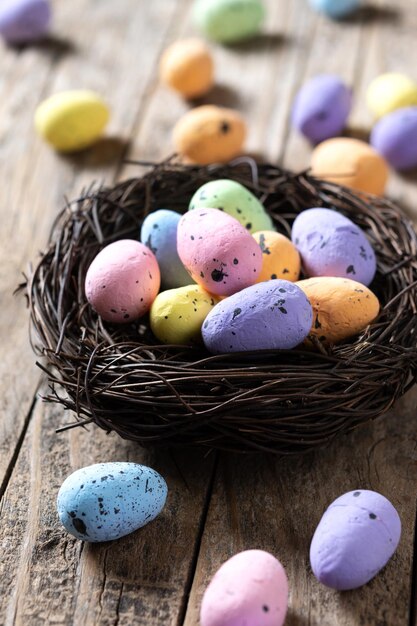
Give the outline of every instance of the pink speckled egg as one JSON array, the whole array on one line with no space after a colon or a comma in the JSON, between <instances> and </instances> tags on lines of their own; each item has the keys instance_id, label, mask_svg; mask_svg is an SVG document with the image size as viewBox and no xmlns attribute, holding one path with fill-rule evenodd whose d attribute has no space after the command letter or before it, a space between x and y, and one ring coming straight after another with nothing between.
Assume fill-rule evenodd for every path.
<instances>
[{"instance_id":1,"label":"pink speckled egg","mask_svg":"<svg viewBox=\"0 0 417 626\"><path fill-rule=\"evenodd\" d=\"M234 218L218 209L210 208L203 208L188 212L181 219L178 225L177 236L177 243L178 253L182 262L194 280L208 291L218 295L230 295L255 283L262 267L262 252L258 244L245 227Z\"/></svg>"},{"instance_id":2,"label":"pink speckled egg","mask_svg":"<svg viewBox=\"0 0 417 626\"><path fill-rule=\"evenodd\" d=\"M223 564L213 578L206 590L202 602L200 616L201 626L267 626L282 626L286 616L288 600L288 584L285 570L281 564L273 555L261 550L248 550L235 555Z\"/></svg>"},{"instance_id":3,"label":"pink speckled egg","mask_svg":"<svg viewBox=\"0 0 417 626\"><path fill-rule=\"evenodd\" d=\"M117 323L128 323L144 315L149 309L158 292L160 285L160 270L154 254L143 244L137 241L127 239L114 242L105 247L94 259L87 272L85 283L85 291L88 302L104 320Z\"/></svg>"}]
</instances>

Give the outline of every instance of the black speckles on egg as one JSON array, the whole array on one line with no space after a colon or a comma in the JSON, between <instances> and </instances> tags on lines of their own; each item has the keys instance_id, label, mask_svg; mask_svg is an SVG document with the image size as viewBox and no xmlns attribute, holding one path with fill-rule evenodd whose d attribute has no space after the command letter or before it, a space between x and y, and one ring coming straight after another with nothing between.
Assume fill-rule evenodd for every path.
<instances>
[{"instance_id":1,"label":"black speckles on egg","mask_svg":"<svg viewBox=\"0 0 417 626\"><path fill-rule=\"evenodd\" d=\"M113 313L117 313L117 310L113 308L112 308L109 310Z\"/></svg>"},{"instance_id":2,"label":"black speckles on egg","mask_svg":"<svg viewBox=\"0 0 417 626\"><path fill-rule=\"evenodd\" d=\"M349 265L346 269L346 273L349 274L355 275L356 273L354 265Z\"/></svg>"},{"instance_id":3,"label":"black speckles on egg","mask_svg":"<svg viewBox=\"0 0 417 626\"><path fill-rule=\"evenodd\" d=\"M236 265L237 265L239 261L237 260L239 259L235 258L233 260L233 264Z\"/></svg>"},{"instance_id":4,"label":"black speckles on egg","mask_svg":"<svg viewBox=\"0 0 417 626\"><path fill-rule=\"evenodd\" d=\"M353 494L354 497L359 497L361 492L359 491L355 491Z\"/></svg>"},{"instance_id":5,"label":"black speckles on egg","mask_svg":"<svg viewBox=\"0 0 417 626\"><path fill-rule=\"evenodd\" d=\"M377 519L377 515L371 512L370 514L369 512L369 518L373 520Z\"/></svg>"},{"instance_id":6,"label":"black speckles on egg","mask_svg":"<svg viewBox=\"0 0 417 626\"><path fill-rule=\"evenodd\" d=\"M269 611L269 607L267 605L263 605L262 608L263 612L268 613Z\"/></svg>"},{"instance_id":7,"label":"black speckles on egg","mask_svg":"<svg viewBox=\"0 0 417 626\"><path fill-rule=\"evenodd\" d=\"M316 329L320 329L322 326L322 325L319 320L318 314L316 314L314 325L315 330Z\"/></svg>"},{"instance_id":8,"label":"black speckles on egg","mask_svg":"<svg viewBox=\"0 0 417 626\"><path fill-rule=\"evenodd\" d=\"M246 229L250 230L252 227L252 223L249 222L245 225Z\"/></svg>"},{"instance_id":9,"label":"black speckles on egg","mask_svg":"<svg viewBox=\"0 0 417 626\"><path fill-rule=\"evenodd\" d=\"M130 315L126 313L126 314L123 315L124 320L125 319L129 319Z\"/></svg>"},{"instance_id":10,"label":"black speckles on egg","mask_svg":"<svg viewBox=\"0 0 417 626\"><path fill-rule=\"evenodd\" d=\"M226 121L222 121L220 125L220 130L221 134L227 134L230 132L231 128L230 123Z\"/></svg>"},{"instance_id":11,"label":"black speckles on egg","mask_svg":"<svg viewBox=\"0 0 417 626\"><path fill-rule=\"evenodd\" d=\"M224 273L222 268L220 270L216 268L211 273L211 277L214 282L222 282L224 278L228 276L228 274Z\"/></svg>"},{"instance_id":12,"label":"black speckles on egg","mask_svg":"<svg viewBox=\"0 0 417 626\"><path fill-rule=\"evenodd\" d=\"M193 235L192 236L191 234L190 238L193 242L195 238Z\"/></svg>"},{"instance_id":13,"label":"black speckles on egg","mask_svg":"<svg viewBox=\"0 0 417 626\"><path fill-rule=\"evenodd\" d=\"M262 253L266 255L270 255L271 253L270 249L267 246L265 242L266 242L265 236L264 234L260 234L259 241L259 243Z\"/></svg>"},{"instance_id":14,"label":"black speckles on egg","mask_svg":"<svg viewBox=\"0 0 417 626\"><path fill-rule=\"evenodd\" d=\"M272 280L277 279L277 275L275 274L271 274L271 278Z\"/></svg>"},{"instance_id":15,"label":"black speckles on egg","mask_svg":"<svg viewBox=\"0 0 417 626\"><path fill-rule=\"evenodd\" d=\"M87 528L85 524L81 519L76 517L72 520L75 530L81 534L84 535L88 536Z\"/></svg>"},{"instance_id":16,"label":"black speckles on egg","mask_svg":"<svg viewBox=\"0 0 417 626\"><path fill-rule=\"evenodd\" d=\"M284 274L288 274L289 273L289 269L288 268L284 268L282 273Z\"/></svg>"},{"instance_id":17,"label":"black speckles on egg","mask_svg":"<svg viewBox=\"0 0 417 626\"><path fill-rule=\"evenodd\" d=\"M241 308L236 308L235 310L234 308L232 320L234 320L237 316L241 314L242 311Z\"/></svg>"},{"instance_id":18,"label":"black speckles on egg","mask_svg":"<svg viewBox=\"0 0 417 626\"><path fill-rule=\"evenodd\" d=\"M200 271L200 277L203 278L205 277L203 276L205 276L203 271Z\"/></svg>"}]
</instances>

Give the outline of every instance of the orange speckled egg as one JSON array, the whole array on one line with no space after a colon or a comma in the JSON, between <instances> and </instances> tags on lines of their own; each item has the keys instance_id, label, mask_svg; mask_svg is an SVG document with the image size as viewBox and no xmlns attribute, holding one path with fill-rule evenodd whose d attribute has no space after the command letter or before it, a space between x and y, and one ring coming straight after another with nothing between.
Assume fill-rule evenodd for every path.
<instances>
[{"instance_id":1,"label":"orange speckled egg","mask_svg":"<svg viewBox=\"0 0 417 626\"><path fill-rule=\"evenodd\" d=\"M349 187L355 190L370 193L376 195L383 195L388 178L389 172L388 166L384 159L371 147L365 142L352 138L339 137L327 140L318 145L313 151L311 159L312 174L317 177L332 182Z\"/></svg>"},{"instance_id":2,"label":"orange speckled egg","mask_svg":"<svg viewBox=\"0 0 417 626\"><path fill-rule=\"evenodd\" d=\"M173 89L179 92L186 98L195 98L205 94L212 88L214 77L214 67L212 57L210 51L204 42L195 38L190 38L175 42L166 49L161 59L160 66L160 76L162 81Z\"/></svg>"},{"instance_id":3,"label":"orange speckled egg","mask_svg":"<svg viewBox=\"0 0 417 626\"><path fill-rule=\"evenodd\" d=\"M265 230L254 233L253 236L260 246L262 251L262 268L259 276L257 282L267 281L273 279L285 279L293 282L298 280L300 272L300 266L301 264L299 252L290 240L282 234L272 231Z\"/></svg>"},{"instance_id":4,"label":"orange speckled egg","mask_svg":"<svg viewBox=\"0 0 417 626\"><path fill-rule=\"evenodd\" d=\"M174 148L189 161L201 164L207 164L217 162L225 162L241 154L246 134L246 125L240 114L233 110L212 105L204 105L193 109L186 113L175 125L173 133Z\"/></svg>"},{"instance_id":5,"label":"orange speckled egg","mask_svg":"<svg viewBox=\"0 0 417 626\"><path fill-rule=\"evenodd\" d=\"M313 277L296 283L306 294L313 308L313 323L310 335L316 335L322 342L337 343L361 332L376 318L379 312L379 302L376 296L364 285L350 279L335 277Z\"/></svg>"}]
</instances>

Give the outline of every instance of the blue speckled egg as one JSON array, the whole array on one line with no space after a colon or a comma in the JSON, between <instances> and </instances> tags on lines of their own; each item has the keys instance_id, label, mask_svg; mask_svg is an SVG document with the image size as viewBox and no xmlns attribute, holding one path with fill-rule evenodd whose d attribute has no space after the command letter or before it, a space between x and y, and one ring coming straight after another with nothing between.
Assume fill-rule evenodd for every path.
<instances>
[{"instance_id":1,"label":"blue speckled egg","mask_svg":"<svg viewBox=\"0 0 417 626\"><path fill-rule=\"evenodd\" d=\"M142 225L140 236L140 240L154 253L159 265L161 276L161 281L164 289L169 289L188 285L194 281L186 270L178 255L177 248L177 226L181 218L180 214L174 211L165 209L160 209L149 214L145 219Z\"/></svg>"},{"instance_id":2,"label":"blue speckled egg","mask_svg":"<svg viewBox=\"0 0 417 626\"><path fill-rule=\"evenodd\" d=\"M271 281L255 284L219 302L206 317L202 329L204 344L209 351L216 354L243 351L270 349L292 349L303 341L310 332L313 317L311 304L301 289L290 281L276 279Z\"/></svg>"},{"instance_id":3,"label":"blue speckled egg","mask_svg":"<svg viewBox=\"0 0 417 626\"><path fill-rule=\"evenodd\" d=\"M292 240L301 255L303 271L307 277L327 276L348 278L368 286L374 277L376 270L376 258L370 243L361 229L348 218L334 210L323 208L313 208L301 212L295 220L292 229Z\"/></svg>"},{"instance_id":4,"label":"blue speckled egg","mask_svg":"<svg viewBox=\"0 0 417 626\"><path fill-rule=\"evenodd\" d=\"M310 0L310 4L315 10L323 13L333 19L341 19L356 11L361 6L361 0Z\"/></svg>"},{"instance_id":5,"label":"blue speckled egg","mask_svg":"<svg viewBox=\"0 0 417 626\"><path fill-rule=\"evenodd\" d=\"M82 468L71 474L63 483L58 493L57 504L59 518L67 531L79 539L90 542L99 542L117 539L136 530L154 519L163 509L167 495L167 486L165 481L155 470L139 464L124 462L110 462L97 464Z\"/></svg>"}]
</instances>

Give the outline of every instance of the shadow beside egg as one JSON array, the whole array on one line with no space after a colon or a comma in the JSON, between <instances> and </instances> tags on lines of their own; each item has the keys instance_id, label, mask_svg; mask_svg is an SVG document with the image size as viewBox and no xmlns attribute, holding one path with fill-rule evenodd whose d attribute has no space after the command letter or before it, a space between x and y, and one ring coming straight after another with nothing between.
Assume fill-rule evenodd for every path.
<instances>
[{"instance_id":1,"label":"shadow beside egg","mask_svg":"<svg viewBox=\"0 0 417 626\"><path fill-rule=\"evenodd\" d=\"M93 170L98 169L111 164L122 161L126 155L131 141L115 136L108 136L102 138L97 141L90 147L76 152L66 153L60 153L60 157L64 159L71 164L82 169Z\"/></svg>"},{"instance_id":2,"label":"shadow beside egg","mask_svg":"<svg viewBox=\"0 0 417 626\"><path fill-rule=\"evenodd\" d=\"M359 22L363 24L380 23L392 23L401 21L402 12L392 6L381 6L373 4L366 4L350 14L337 21L350 24Z\"/></svg>"}]
</instances>

